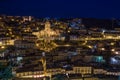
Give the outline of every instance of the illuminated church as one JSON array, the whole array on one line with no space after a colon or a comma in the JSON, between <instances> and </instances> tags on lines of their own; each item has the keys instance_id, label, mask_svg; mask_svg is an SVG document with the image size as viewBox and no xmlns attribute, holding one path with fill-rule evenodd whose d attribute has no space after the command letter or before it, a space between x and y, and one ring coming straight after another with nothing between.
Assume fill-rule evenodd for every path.
<instances>
[{"instance_id":1,"label":"illuminated church","mask_svg":"<svg viewBox=\"0 0 120 80\"><path fill-rule=\"evenodd\" d=\"M59 31L55 31L51 29L51 23L48 21L46 21L45 24L45 29L38 32L34 32L32 33L38 37L38 39L46 39L47 38L52 39L56 37L59 37L60 35Z\"/></svg>"},{"instance_id":2,"label":"illuminated church","mask_svg":"<svg viewBox=\"0 0 120 80\"><path fill-rule=\"evenodd\" d=\"M45 25L45 29L39 32L39 37L48 37L59 36L60 35L59 32L54 31L51 29L51 25L49 21L46 21Z\"/></svg>"}]
</instances>

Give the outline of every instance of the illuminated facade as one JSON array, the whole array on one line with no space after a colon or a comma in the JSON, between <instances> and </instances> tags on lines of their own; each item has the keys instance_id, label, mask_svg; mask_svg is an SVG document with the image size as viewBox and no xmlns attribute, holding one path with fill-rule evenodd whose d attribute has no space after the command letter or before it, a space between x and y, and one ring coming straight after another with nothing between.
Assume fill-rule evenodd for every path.
<instances>
[{"instance_id":1,"label":"illuminated facade","mask_svg":"<svg viewBox=\"0 0 120 80\"><path fill-rule=\"evenodd\" d=\"M51 29L51 25L49 21L46 21L45 25L45 29L41 31L37 32L34 32L32 33L38 37L38 39L48 39L46 40L50 39L48 40L54 40L56 38L54 37L59 37L60 35L60 34L58 31L54 31Z\"/></svg>"}]
</instances>

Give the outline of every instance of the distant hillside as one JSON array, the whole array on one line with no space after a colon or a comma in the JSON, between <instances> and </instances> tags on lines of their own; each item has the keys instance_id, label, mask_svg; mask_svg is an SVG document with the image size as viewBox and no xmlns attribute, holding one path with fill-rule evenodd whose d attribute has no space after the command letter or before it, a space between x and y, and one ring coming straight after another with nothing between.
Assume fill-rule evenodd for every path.
<instances>
[{"instance_id":1,"label":"distant hillside","mask_svg":"<svg viewBox=\"0 0 120 80\"><path fill-rule=\"evenodd\" d=\"M82 18L82 22L87 28L92 27L96 27L109 29L116 28L120 27L120 24L119 26L120 22L119 20L106 19L102 19L88 18ZM112 26L113 24L113 28Z\"/></svg>"}]
</instances>

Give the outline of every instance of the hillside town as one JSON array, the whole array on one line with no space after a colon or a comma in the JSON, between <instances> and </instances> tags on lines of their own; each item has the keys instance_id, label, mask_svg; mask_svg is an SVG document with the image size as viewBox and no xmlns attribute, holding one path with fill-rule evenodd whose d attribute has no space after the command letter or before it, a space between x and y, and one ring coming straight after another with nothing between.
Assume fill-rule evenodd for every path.
<instances>
[{"instance_id":1,"label":"hillside town","mask_svg":"<svg viewBox=\"0 0 120 80\"><path fill-rule=\"evenodd\" d=\"M108 19L102 19L80 18L36 18L32 16L11 16L1 15L0 18L0 80L55 80L120 80L120 21L116 19L112 20Z\"/></svg>"}]
</instances>

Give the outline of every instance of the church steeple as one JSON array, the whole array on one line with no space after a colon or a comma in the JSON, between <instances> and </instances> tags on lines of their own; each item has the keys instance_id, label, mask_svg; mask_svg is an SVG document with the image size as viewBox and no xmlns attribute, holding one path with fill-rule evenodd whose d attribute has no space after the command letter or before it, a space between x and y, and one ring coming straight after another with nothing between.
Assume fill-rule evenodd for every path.
<instances>
[{"instance_id":1,"label":"church steeple","mask_svg":"<svg viewBox=\"0 0 120 80\"><path fill-rule=\"evenodd\" d=\"M49 32L51 25L49 21L46 21L45 24L45 30L47 31L48 30Z\"/></svg>"}]
</instances>

